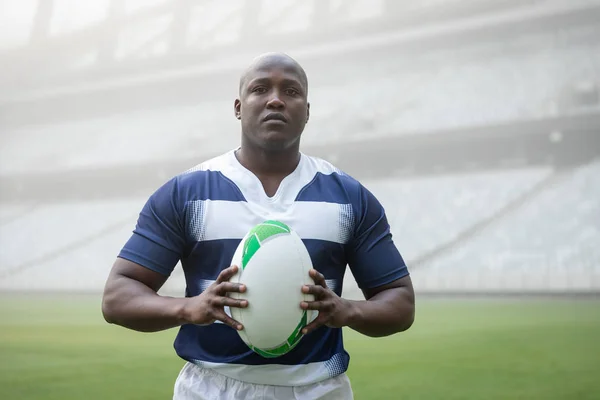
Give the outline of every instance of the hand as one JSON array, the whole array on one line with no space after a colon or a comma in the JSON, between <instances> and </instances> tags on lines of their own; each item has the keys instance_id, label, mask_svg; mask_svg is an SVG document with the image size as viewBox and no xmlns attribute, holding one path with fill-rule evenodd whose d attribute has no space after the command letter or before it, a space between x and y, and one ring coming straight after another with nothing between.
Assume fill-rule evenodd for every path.
<instances>
[{"instance_id":1,"label":"hand","mask_svg":"<svg viewBox=\"0 0 600 400\"><path fill-rule=\"evenodd\" d=\"M200 295L190 298L184 309L184 314L188 323L203 325L211 324L218 320L238 330L243 330L242 324L228 316L224 310L224 306L243 308L248 306L248 300L234 299L227 296L227 293L235 292L244 293L246 290L246 286L242 284L232 283L228 281L238 272L238 267L234 265L221 271L216 281L200 294Z\"/></svg>"},{"instance_id":2,"label":"hand","mask_svg":"<svg viewBox=\"0 0 600 400\"><path fill-rule=\"evenodd\" d=\"M316 300L309 302L301 302L300 307L305 310L317 310L319 313L317 318L306 326L302 331L304 335L314 330L323 325L333 328L339 328L347 325L351 312L351 302L339 297L337 294L327 287L324 276L313 268L309 273L310 277L314 280L315 285L306 285L302 287L302 292L306 294L313 294Z\"/></svg>"}]
</instances>

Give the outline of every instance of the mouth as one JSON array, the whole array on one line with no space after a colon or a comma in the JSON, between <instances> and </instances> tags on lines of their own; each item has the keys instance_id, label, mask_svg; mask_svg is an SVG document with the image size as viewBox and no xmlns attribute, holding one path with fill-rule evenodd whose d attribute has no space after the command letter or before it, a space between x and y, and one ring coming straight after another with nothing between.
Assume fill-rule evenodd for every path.
<instances>
[{"instance_id":1,"label":"mouth","mask_svg":"<svg viewBox=\"0 0 600 400\"><path fill-rule=\"evenodd\" d=\"M280 113L269 113L263 120L263 122L272 121L279 121L285 123L287 123L288 122L284 115Z\"/></svg>"}]
</instances>

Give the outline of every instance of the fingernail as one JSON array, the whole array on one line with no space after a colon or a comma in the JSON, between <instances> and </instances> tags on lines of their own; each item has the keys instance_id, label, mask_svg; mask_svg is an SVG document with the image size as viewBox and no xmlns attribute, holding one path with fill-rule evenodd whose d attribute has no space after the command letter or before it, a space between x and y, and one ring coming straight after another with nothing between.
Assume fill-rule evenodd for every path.
<instances>
[{"instance_id":1,"label":"fingernail","mask_svg":"<svg viewBox=\"0 0 600 400\"><path fill-rule=\"evenodd\" d=\"M243 326L242 325L238 325L237 328L237 330L242 330L243 328Z\"/></svg>"},{"instance_id":2,"label":"fingernail","mask_svg":"<svg viewBox=\"0 0 600 400\"><path fill-rule=\"evenodd\" d=\"M306 334L307 332L307 330L306 329L302 329L302 334Z\"/></svg>"}]
</instances>

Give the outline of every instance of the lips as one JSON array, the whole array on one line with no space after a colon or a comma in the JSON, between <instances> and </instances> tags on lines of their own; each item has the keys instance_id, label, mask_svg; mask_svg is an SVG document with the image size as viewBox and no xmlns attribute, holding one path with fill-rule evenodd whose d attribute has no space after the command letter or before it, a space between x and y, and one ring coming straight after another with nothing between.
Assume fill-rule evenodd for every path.
<instances>
[{"instance_id":1,"label":"lips","mask_svg":"<svg viewBox=\"0 0 600 400\"><path fill-rule=\"evenodd\" d=\"M284 115L280 113L269 113L263 120L264 122L271 121L280 121L286 123L288 122Z\"/></svg>"}]
</instances>

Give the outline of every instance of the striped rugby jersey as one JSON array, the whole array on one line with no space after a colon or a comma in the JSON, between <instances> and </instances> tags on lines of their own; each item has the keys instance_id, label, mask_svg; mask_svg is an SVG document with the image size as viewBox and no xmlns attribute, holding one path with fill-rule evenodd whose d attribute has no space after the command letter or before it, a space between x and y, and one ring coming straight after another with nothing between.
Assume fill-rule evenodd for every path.
<instances>
[{"instance_id":1,"label":"striped rugby jersey","mask_svg":"<svg viewBox=\"0 0 600 400\"><path fill-rule=\"evenodd\" d=\"M314 268L324 275L330 288L341 296L343 277L348 265L361 289L377 287L408 275L408 270L392 239L384 209L377 199L360 183L324 160L301 153L300 161L296 169L282 181L275 195L268 198L258 177L240 164L232 150L174 177L152 194L142 209L132 235L118 255L168 277L180 260L186 280L186 296L196 296L213 283L221 271L229 266L237 246L248 231L257 224L270 219L280 220L296 231L308 249ZM241 381L260 384L290 386L310 384L341 374L347 370L350 358L343 345L342 330L322 327L305 336L291 352L278 358L264 358L250 350L233 328L221 323L202 326L190 324L181 326L174 344L177 354L183 359Z\"/></svg>"}]
</instances>

